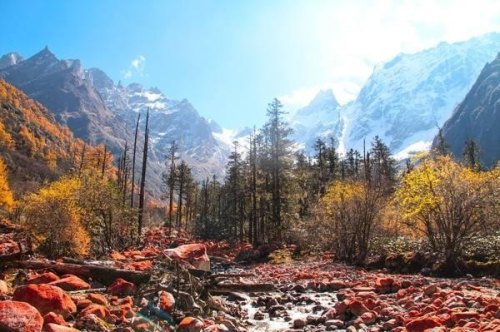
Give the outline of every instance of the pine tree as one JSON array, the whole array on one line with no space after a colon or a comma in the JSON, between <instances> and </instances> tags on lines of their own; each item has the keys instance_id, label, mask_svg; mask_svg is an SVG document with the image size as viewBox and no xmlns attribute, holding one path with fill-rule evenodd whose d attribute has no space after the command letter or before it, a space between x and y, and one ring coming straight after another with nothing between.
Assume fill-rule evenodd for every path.
<instances>
[{"instance_id":1,"label":"pine tree","mask_svg":"<svg viewBox=\"0 0 500 332\"><path fill-rule=\"evenodd\" d=\"M271 215L273 226L276 232L275 236L278 241L282 241L282 230L284 218L283 213L283 209L287 202L288 198L285 193L290 171L292 154L291 149L291 143L288 137L292 132L284 120L285 113L282 109L283 106L279 100L275 98L268 106L267 114L268 120L265 126L265 131L268 136L269 142L269 162L270 178L271 206L272 210Z\"/></svg>"},{"instance_id":2,"label":"pine tree","mask_svg":"<svg viewBox=\"0 0 500 332\"><path fill-rule=\"evenodd\" d=\"M369 174L374 183L381 187L383 191L389 193L393 190L396 180L395 178L396 172L395 160L392 157L388 146L383 143L379 136L375 136L372 142L372 147L370 152L371 162L371 174Z\"/></svg>"},{"instance_id":3,"label":"pine tree","mask_svg":"<svg viewBox=\"0 0 500 332\"><path fill-rule=\"evenodd\" d=\"M474 170L479 170L481 169L480 160L480 150L478 144L472 139L467 139L465 142L464 146L463 155L463 161L466 167L467 167Z\"/></svg>"}]
</instances>

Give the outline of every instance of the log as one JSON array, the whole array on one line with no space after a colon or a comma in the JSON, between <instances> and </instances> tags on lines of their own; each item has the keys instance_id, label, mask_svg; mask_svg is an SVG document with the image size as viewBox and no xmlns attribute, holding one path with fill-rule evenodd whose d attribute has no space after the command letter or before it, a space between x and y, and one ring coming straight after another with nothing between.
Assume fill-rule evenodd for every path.
<instances>
[{"instance_id":1,"label":"log","mask_svg":"<svg viewBox=\"0 0 500 332\"><path fill-rule=\"evenodd\" d=\"M51 261L25 261L19 260L8 263L9 267L40 270L51 270L58 274L72 274L98 281L106 285L111 284L116 278L122 278L135 284L141 284L149 281L151 276L149 273L138 271L127 270L95 265L70 264L68 263L58 263Z\"/></svg>"},{"instance_id":2,"label":"log","mask_svg":"<svg viewBox=\"0 0 500 332\"><path fill-rule=\"evenodd\" d=\"M236 283L231 284L221 284L209 287L209 292L219 293L230 292L238 292L249 293L253 292L257 293L260 292L264 292L275 291L276 289L274 284L266 283L246 284Z\"/></svg>"},{"instance_id":3,"label":"log","mask_svg":"<svg viewBox=\"0 0 500 332\"><path fill-rule=\"evenodd\" d=\"M253 273L220 273L218 274L212 274L208 276L208 277L212 279L221 278L231 278L250 277L255 277L257 276Z\"/></svg>"}]
</instances>

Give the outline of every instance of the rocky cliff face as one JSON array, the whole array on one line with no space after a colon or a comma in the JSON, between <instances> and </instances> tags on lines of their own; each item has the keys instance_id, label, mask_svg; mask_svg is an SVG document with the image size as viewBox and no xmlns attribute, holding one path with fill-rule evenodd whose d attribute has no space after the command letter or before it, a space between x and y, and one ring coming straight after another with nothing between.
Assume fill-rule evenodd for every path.
<instances>
[{"instance_id":1,"label":"rocky cliff face","mask_svg":"<svg viewBox=\"0 0 500 332\"><path fill-rule=\"evenodd\" d=\"M369 142L377 135L400 157L404 157L412 151L428 149L438 129L450 116L453 110L463 99L474 83L484 65L494 57L500 49L500 34L492 33L463 42L451 44L442 43L433 48L412 54L401 54L390 61L375 68L373 73L361 90L356 100L349 104L339 107L334 97L326 98L320 94L311 104L291 118L291 124L295 131L295 137L308 151L317 136L325 137L332 136L338 140L340 150L355 149L362 149L363 141ZM317 103L318 98L325 102Z\"/></svg>"},{"instance_id":2,"label":"rocky cliff face","mask_svg":"<svg viewBox=\"0 0 500 332\"><path fill-rule=\"evenodd\" d=\"M198 179L214 174L220 175L224 168L228 147L213 136L212 128L218 127L214 122L210 123L198 114L195 108L186 100L177 101L168 99L162 92L155 88L147 89L138 84L131 84L125 87L120 84L115 84L102 70L94 69L85 70L79 60L59 60L47 47L43 50L26 60L12 53L3 56L0 68L0 78L14 85L41 103L54 113L58 121L71 129L76 136L92 143L104 143L118 156L121 152L127 140L132 145L136 118L138 113L145 113L149 107L151 114L151 149L150 156L149 186L155 194L159 195L165 156L172 141L176 140L179 145L180 157L189 163Z\"/></svg>"},{"instance_id":3,"label":"rocky cliff face","mask_svg":"<svg viewBox=\"0 0 500 332\"><path fill-rule=\"evenodd\" d=\"M445 123L442 129L444 138L454 156L460 159L462 156L465 140L472 139L480 146L480 158L485 166L494 166L500 159L500 132L499 128L500 122L500 52L495 60L485 66L469 92L464 99Z\"/></svg>"}]
</instances>

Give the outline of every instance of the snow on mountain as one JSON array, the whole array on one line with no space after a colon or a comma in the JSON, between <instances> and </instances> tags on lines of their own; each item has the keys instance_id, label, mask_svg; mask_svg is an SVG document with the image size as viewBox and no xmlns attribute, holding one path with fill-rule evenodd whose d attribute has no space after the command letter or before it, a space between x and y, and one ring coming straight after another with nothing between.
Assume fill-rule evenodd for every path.
<instances>
[{"instance_id":1,"label":"snow on mountain","mask_svg":"<svg viewBox=\"0 0 500 332\"><path fill-rule=\"evenodd\" d=\"M343 125L343 120L341 116L341 107L337 101L332 90L325 90L319 92L308 105L296 111L289 120L289 124L293 130L292 139L299 143L299 148L312 153L314 142L320 137L325 140L331 137L338 139L342 131Z\"/></svg>"},{"instance_id":2,"label":"snow on mountain","mask_svg":"<svg viewBox=\"0 0 500 332\"><path fill-rule=\"evenodd\" d=\"M222 175L229 151L229 147L220 137L222 129L213 120L209 121L202 117L187 99L179 100L170 99L157 88L146 88L136 82L123 87L120 83L116 84L101 70L93 68L88 70L86 74L100 93L107 107L124 120L128 128L134 128L138 114L142 113L141 124L147 109L150 109L150 124L151 166L155 179L159 180L164 169L164 165L171 143L175 140L179 150L179 157L187 162L193 169L194 176L199 180L214 174L218 176Z\"/></svg>"},{"instance_id":3,"label":"snow on mountain","mask_svg":"<svg viewBox=\"0 0 500 332\"><path fill-rule=\"evenodd\" d=\"M412 54L401 54L385 64L377 66L354 102L340 107L331 90L320 92L309 105L297 111L290 119L290 125L295 131L293 137L306 152L311 152L314 141L319 137L325 138L334 137L338 142L339 151L344 152L351 148L362 150L364 140L367 144L378 134L397 157L404 158L410 153L428 149L437 131L451 115L454 109L463 99L475 81L484 65L497 55L500 48L500 33L493 33L458 43L441 43L433 48Z\"/></svg>"},{"instance_id":4,"label":"snow on mountain","mask_svg":"<svg viewBox=\"0 0 500 332\"><path fill-rule=\"evenodd\" d=\"M19 53L14 52L10 52L0 57L0 69L2 69L10 66L15 65L20 62L23 61L23 57L18 54Z\"/></svg>"},{"instance_id":5,"label":"snow on mountain","mask_svg":"<svg viewBox=\"0 0 500 332\"><path fill-rule=\"evenodd\" d=\"M364 141L369 142L377 135L383 139L393 152L397 154L411 146L429 147L438 129L450 116L453 110L470 89L483 67L500 49L500 34L494 33L463 42L451 44L442 42L436 47L413 54L401 54L382 66L377 67L360 92L355 102L343 109L345 126L341 138L341 144L344 149L352 148L361 149Z\"/></svg>"}]
</instances>

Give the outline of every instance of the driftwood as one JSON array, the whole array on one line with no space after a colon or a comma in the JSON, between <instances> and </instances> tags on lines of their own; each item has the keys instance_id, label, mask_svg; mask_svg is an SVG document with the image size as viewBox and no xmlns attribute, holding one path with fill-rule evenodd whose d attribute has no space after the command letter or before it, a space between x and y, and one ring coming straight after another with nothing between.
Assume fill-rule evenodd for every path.
<instances>
[{"instance_id":1,"label":"driftwood","mask_svg":"<svg viewBox=\"0 0 500 332\"><path fill-rule=\"evenodd\" d=\"M243 283L233 283L231 284L220 284L209 287L209 292L220 293L218 294L229 292L242 292L246 293L255 292L266 292L273 291L276 289L274 284L268 283L245 284Z\"/></svg>"},{"instance_id":2,"label":"driftwood","mask_svg":"<svg viewBox=\"0 0 500 332\"><path fill-rule=\"evenodd\" d=\"M122 278L133 283L138 284L148 282L150 278L150 274L144 272L119 269L111 267L99 266L100 265L58 263L51 261L25 261L19 260L8 263L10 267L30 269L41 270L51 270L59 274L72 274L87 278L91 278L104 284L107 285L111 283L117 278Z\"/></svg>"}]
</instances>

